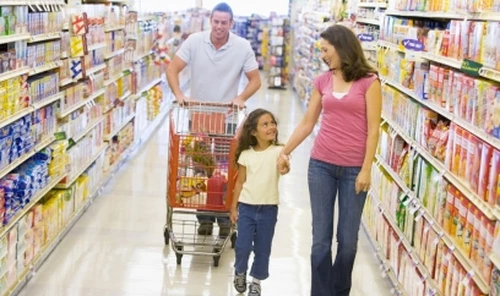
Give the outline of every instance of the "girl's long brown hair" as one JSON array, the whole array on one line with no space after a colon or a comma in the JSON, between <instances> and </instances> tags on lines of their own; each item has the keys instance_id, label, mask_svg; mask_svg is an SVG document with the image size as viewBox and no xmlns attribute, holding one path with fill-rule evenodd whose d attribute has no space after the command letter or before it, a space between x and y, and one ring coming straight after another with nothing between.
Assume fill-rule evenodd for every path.
<instances>
[{"instance_id":1,"label":"girl's long brown hair","mask_svg":"<svg viewBox=\"0 0 500 296\"><path fill-rule=\"evenodd\" d=\"M235 164L238 165L238 160L242 152L258 144L256 137L251 134L257 130L257 128L259 119L264 115L269 114L272 118L275 123L276 121L275 116L271 112L264 109L259 108L251 112L247 117L240 132L238 139L238 144L235 155ZM278 132L277 130L275 139L273 144L278 145Z\"/></svg>"},{"instance_id":2,"label":"girl's long brown hair","mask_svg":"<svg viewBox=\"0 0 500 296\"><path fill-rule=\"evenodd\" d=\"M320 36L335 48L341 62L340 69L343 73L343 77L346 82L355 81L368 76L371 74L377 74L377 72L368 62L365 56L360 42L352 30L344 25L332 25L320 34Z\"/></svg>"}]
</instances>

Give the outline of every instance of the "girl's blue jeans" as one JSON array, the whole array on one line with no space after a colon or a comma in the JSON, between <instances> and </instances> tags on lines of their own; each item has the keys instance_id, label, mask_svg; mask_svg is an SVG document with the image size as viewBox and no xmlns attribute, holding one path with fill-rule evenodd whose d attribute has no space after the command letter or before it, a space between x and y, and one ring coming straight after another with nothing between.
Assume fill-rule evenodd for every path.
<instances>
[{"instance_id":1,"label":"girl's blue jeans","mask_svg":"<svg viewBox=\"0 0 500 296\"><path fill-rule=\"evenodd\" d=\"M238 234L235 246L235 270L237 274L247 273L249 257L252 251L254 252L254 259L250 273L251 277L261 280L265 280L269 275L269 263L272 244L278 212L278 205L251 205L243 203L239 203L238 211L239 213L237 227Z\"/></svg>"},{"instance_id":2,"label":"girl's blue jeans","mask_svg":"<svg viewBox=\"0 0 500 296\"><path fill-rule=\"evenodd\" d=\"M366 192L356 194L355 187L356 179L361 169L360 167L343 167L316 160L311 158L308 170L308 181L312 214L312 232L313 233L311 259L311 296L340 296L349 295L352 283L352 272L357 251L358 235L363 210L366 198ZM334 204L338 196L339 216L337 230L337 238L338 248L335 260L332 265L332 250L334 211Z\"/></svg>"}]
</instances>

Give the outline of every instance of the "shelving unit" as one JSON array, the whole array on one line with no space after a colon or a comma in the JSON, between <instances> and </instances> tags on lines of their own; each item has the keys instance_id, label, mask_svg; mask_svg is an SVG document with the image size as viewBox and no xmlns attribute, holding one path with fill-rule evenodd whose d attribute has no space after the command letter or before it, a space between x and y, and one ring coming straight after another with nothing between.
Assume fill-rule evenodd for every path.
<instances>
[{"instance_id":1,"label":"shelving unit","mask_svg":"<svg viewBox=\"0 0 500 296\"><path fill-rule=\"evenodd\" d=\"M266 68L267 73L268 87L272 89L286 89L288 82L288 62L286 57L289 35L289 19L284 17L275 17L270 19L271 27L269 30L269 53L267 57L268 61Z\"/></svg>"},{"instance_id":2,"label":"shelving unit","mask_svg":"<svg viewBox=\"0 0 500 296\"><path fill-rule=\"evenodd\" d=\"M475 87L498 87L498 70L481 64L487 60L479 60L476 77L463 75L464 58L458 58L454 55L460 47L453 49L445 46L453 44L454 33L448 31L463 25L464 20L472 22L485 21L485 36L487 22L497 21L497 12L471 13L407 11L396 1L389 4L385 15L380 19L381 33L376 56L383 87L384 106L381 141L373 176L384 192L375 196L376 202L393 217L401 217L401 213L406 213L406 223L389 226L397 232L402 227L405 236L415 249L410 254L418 254L423 262L430 254L434 259L426 267L428 277L438 283L436 292L442 295L456 295L459 289L475 295L497 295L495 289L498 279L492 276L500 270L497 259L500 252L500 243L493 247L493 238L498 231L500 216L493 189L500 180L498 166L493 157L500 150L500 139L484 124L496 103L492 100L492 106L480 105L487 92L474 94L474 88L468 89L468 103L482 109L484 113L473 118L464 116L455 104L462 104L463 94L456 93L458 82L454 77L465 77L463 81L471 81ZM400 22L400 19L435 20L434 29L416 38L419 23ZM443 277L449 272L454 272L457 278L452 282ZM421 232L430 237L437 238L432 245ZM364 215L371 216L374 210L367 208ZM478 181L472 181L473 175L481 175ZM477 257L479 252L486 254L482 260ZM390 190L400 193L391 195ZM476 59L473 55L466 60Z\"/></svg>"},{"instance_id":3,"label":"shelving unit","mask_svg":"<svg viewBox=\"0 0 500 296\"><path fill-rule=\"evenodd\" d=\"M362 44L366 57L372 65L376 66L376 60L377 42L379 38L381 21L380 19L387 7L387 1L368 2L360 1L357 4L356 19L355 17L356 22L354 30Z\"/></svg>"},{"instance_id":4,"label":"shelving unit","mask_svg":"<svg viewBox=\"0 0 500 296\"><path fill-rule=\"evenodd\" d=\"M403 1L373 2L354 1L351 6L356 17L355 31L370 63L378 68L383 94L383 112L379 148L372 173L372 188L369 192L363 219L363 226L381 264L381 270L393 283L393 293L400 295L499 295L500 271L500 197L495 189L500 183L500 127L497 120L500 91L500 69L498 63L498 35L493 36L500 28L500 12L493 12L484 7L485 2L475 3L468 8L451 6L465 3L449 3L449 12L443 11L439 1L429 3L437 11L414 11L422 8L410 7L413 3ZM307 87L318 74L312 71L314 58L314 45L322 28L312 22L303 21L322 19L312 11L307 17L299 16L299 23L295 27L295 59L294 88L306 108L308 95ZM461 52L460 40L467 40L471 52ZM461 31L464 24L468 24L467 31Z\"/></svg>"},{"instance_id":5,"label":"shelving unit","mask_svg":"<svg viewBox=\"0 0 500 296\"><path fill-rule=\"evenodd\" d=\"M18 48L43 45L47 52L33 63L28 62L29 56L18 52L25 60L20 59L16 66L0 74L0 81L13 80L10 84L24 86L13 89L0 89L0 130L4 137L12 126L17 125L16 129L23 130L29 125L33 137L24 137L31 141L16 148L17 153L5 154L10 148L0 138L0 180L14 172L24 174L24 164L32 164L35 154L37 159L48 158L46 162L35 164L47 166L44 186L34 187L34 194L11 204L16 204L15 208L6 208L5 199L10 198L0 188L0 242L7 251L4 259L6 263L0 266L0 295L9 295L18 293L87 208L128 157L146 141L152 130L160 124L167 114L166 100L159 98L165 94L159 91L162 82L160 70L152 63L144 63L150 60L150 49L146 46L152 46L155 35L155 17L148 20L149 29L145 33L135 17L137 13L123 8L128 2L122 1L112 11L108 9L112 2L97 2L71 7L60 1L3 1L0 6L11 6L19 21L28 21L27 13L38 14L55 25L35 27L37 33L15 31L0 37L0 44L19 44ZM126 60L127 36L132 36L131 31L133 36L145 41L136 53L134 46L134 60ZM157 103L162 112L136 112L137 103ZM83 12L87 12L87 31L79 31L68 23L72 17L76 26L84 23L77 23ZM149 134L133 134L136 119L144 123L144 130ZM18 105L12 104L6 93L14 97L31 98ZM115 127L110 134L104 135L105 127L108 123ZM113 165L104 169L106 162L115 152ZM65 159L77 160L69 169ZM138 94L137 99L131 100L132 94ZM42 11L50 5L51 12ZM91 151L95 154L82 157ZM25 236L26 231L34 235ZM138 55L144 58L135 60ZM64 14L59 9L67 10ZM109 148L117 145L118 149Z\"/></svg>"}]
</instances>

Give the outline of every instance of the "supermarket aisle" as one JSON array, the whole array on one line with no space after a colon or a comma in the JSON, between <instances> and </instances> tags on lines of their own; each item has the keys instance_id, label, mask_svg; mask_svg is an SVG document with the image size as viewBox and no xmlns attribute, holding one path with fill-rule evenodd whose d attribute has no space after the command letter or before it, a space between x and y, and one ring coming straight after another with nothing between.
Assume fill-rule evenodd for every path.
<instances>
[{"instance_id":1,"label":"supermarket aisle","mask_svg":"<svg viewBox=\"0 0 500 296\"><path fill-rule=\"evenodd\" d=\"M212 258L184 256L181 267L177 265L175 253L163 243L162 231L165 219L165 188L167 137L168 126L164 123L147 145L124 166L107 188L72 229L20 295L24 296L89 295L123 296L127 295L148 296L164 295L183 296L216 295L236 295L232 286L233 263L234 257L231 249L227 248L220 261L219 267L213 267ZM292 172L284 179L282 200L271 264L271 278L263 283L263 295L287 296L308 295L309 283L310 216L306 178L307 156L313 140L309 140L295 153ZM389 295L390 284L381 277L377 262L367 238L362 233L359 245L359 253L355 269L355 280L351 295ZM270 91L263 88L255 99L251 101L249 108L264 107L275 113L279 117L281 140L286 139L303 115L302 109L289 91Z\"/></svg>"}]
</instances>

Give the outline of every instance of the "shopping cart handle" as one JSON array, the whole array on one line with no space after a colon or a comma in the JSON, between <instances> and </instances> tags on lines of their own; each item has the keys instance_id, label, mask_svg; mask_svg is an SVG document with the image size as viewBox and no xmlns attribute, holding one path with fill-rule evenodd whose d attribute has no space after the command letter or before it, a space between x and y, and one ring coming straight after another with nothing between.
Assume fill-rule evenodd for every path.
<instances>
[{"instance_id":1,"label":"shopping cart handle","mask_svg":"<svg viewBox=\"0 0 500 296\"><path fill-rule=\"evenodd\" d=\"M248 107L244 106L242 107L235 105L231 102L229 103L213 102L197 101L191 100L189 101L184 101L183 105L189 107L193 106L208 107L224 107L236 109L245 109ZM179 101L175 100L173 102L174 105L179 105Z\"/></svg>"}]
</instances>

